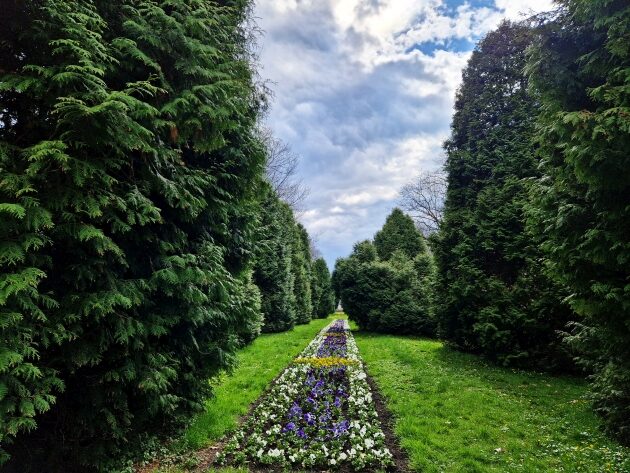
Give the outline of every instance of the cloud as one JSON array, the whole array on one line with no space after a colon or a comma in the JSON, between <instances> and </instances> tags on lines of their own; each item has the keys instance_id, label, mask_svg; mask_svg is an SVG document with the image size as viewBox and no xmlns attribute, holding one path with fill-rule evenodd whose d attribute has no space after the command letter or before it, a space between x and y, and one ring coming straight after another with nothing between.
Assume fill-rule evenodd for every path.
<instances>
[{"instance_id":1,"label":"cloud","mask_svg":"<svg viewBox=\"0 0 630 473\"><path fill-rule=\"evenodd\" d=\"M443 161L442 143L448 136L455 92L461 80L461 72L476 41L505 17L518 18L518 12L528 8L545 9L550 2L545 0L260 0L255 11L264 34L261 40L262 77L271 81L274 97L267 124L302 157L299 173L311 192L301 219L318 244L330 265L336 257L348 254L355 241L372 237L394 205L401 186L421 171L438 168Z\"/></svg>"}]
</instances>

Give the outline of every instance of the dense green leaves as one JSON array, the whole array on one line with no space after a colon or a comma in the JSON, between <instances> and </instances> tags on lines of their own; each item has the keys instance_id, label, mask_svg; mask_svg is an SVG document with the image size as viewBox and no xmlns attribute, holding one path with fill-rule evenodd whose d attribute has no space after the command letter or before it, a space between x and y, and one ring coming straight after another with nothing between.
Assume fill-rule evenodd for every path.
<instances>
[{"instance_id":1,"label":"dense green leaves","mask_svg":"<svg viewBox=\"0 0 630 473\"><path fill-rule=\"evenodd\" d=\"M288 204L280 199L270 185L266 185L264 198L261 208L262 212L254 260L254 280L261 292L262 300L263 332L277 332L291 329L297 323L308 323L319 308L323 310L327 307L325 299L331 297L332 291L324 276L315 274L311 258L309 237L305 228L297 222L294 213ZM326 275L328 271L324 263Z\"/></svg>"},{"instance_id":2,"label":"dense green leaves","mask_svg":"<svg viewBox=\"0 0 630 473\"><path fill-rule=\"evenodd\" d=\"M395 208L387 218L385 223L380 231L375 234L374 241L374 245L379 258L383 260L389 260L395 251L402 251L409 258L413 258L419 253L428 251L422 234L416 228L412 218L404 214L400 209Z\"/></svg>"},{"instance_id":3,"label":"dense green leaves","mask_svg":"<svg viewBox=\"0 0 630 473\"><path fill-rule=\"evenodd\" d=\"M307 323L311 320L313 311L312 294L312 276L310 248L308 234L303 226L299 223L294 226L294 232L292 246L293 250L292 267L292 271L294 278L294 291L296 302L296 323L301 324Z\"/></svg>"},{"instance_id":4,"label":"dense green leaves","mask_svg":"<svg viewBox=\"0 0 630 473\"><path fill-rule=\"evenodd\" d=\"M312 265L312 288L313 318L324 318L335 311L335 296L332 285L330 272L324 258L317 258Z\"/></svg>"},{"instance_id":5,"label":"dense green leaves","mask_svg":"<svg viewBox=\"0 0 630 473\"><path fill-rule=\"evenodd\" d=\"M0 32L0 282L0 441L23 471L109 470L125 458L120 449L128 450L186 420L210 393L207 379L230 365L234 349L260 330L259 296L247 268L257 207L256 196L265 155L254 131L262 101L253 81L242 25L247 5L220 6L203 1L109 2L43 0L38 2L5 1Z\"/></svg>"},{"instance_id":6,"label":"dense green leaves","mask_svg":"<svg viewBox=\"0 0 630 473\"><path fill-rule=\"evenodd\" d=\"M434 335L435 327L433 312L433 297L435 270L432 256L427 251L424 239L409 217L396 208L388 218L382 230L377 233L374 245L370 241L358 242L349 258L337 260L333 277L335 289L349 318L356 321L360 328L370 330L391 333ZM387 259L379 259L378 254L386 255Z\"/></svg>"},{"instance_id":7,"label":"dense green leaves","mask_svg":"<svg viewBox=\"0 0 630 473\"><path fill-rule=\"evenodd\" d=\"M542 108L537 130L537 138L544 176L538 180L531 194L534 202L530 212L531 227L545 236L544 248L553 274L571 289L569 304L581 316L567 341L580 353L578 360L593 373L593 386L596 410L603 415L610 430L618 433L625 442L630 442L630 286L628 274L630 258L630 5L624 0L564 0L556 15L541 25L528 64L533 93L539 98Z\"/></svg>"},{"instance_id":8,"label":"dense green leaves","mask_svg":"<svg viewBox=\"0 0 630 473\"><path fill-rule=\"evenodd\" d=\"M463 75L463 82L457 96L451 138L446 142L448 187L443 223L434 244L439 273L439 293L438 316L441 335L461 348L481 353L504 364L539 367L547 369L563 366L567 361L558 332L566 327L570 311L561 303L566 293L545 276L541 253L537 247L540 237L526 231L524 210L528 200L528 179L537 175L532 143L536 105L527 92L527 81L523 73L526 49L531 42L532 30L526 25L504 23L495 31L490 33L476 48Z\"/></svg>"},{"instance_id":9,"label":"dense green leaves","mask_svg":"<svg viewBox=\"0 0 630 473\"><path fill-rule=\"evenodd\" d=\"M255 254L254 273L254 281L260 289L262 298L263 332L277 332L287 330L294 326L297 318L297 307L294 289L295 284L292 269L295 235L295 225L292 212L289 206L278 198L269 187L266 198L263 202L258 242Z\"/></svg>"}]
</instances>

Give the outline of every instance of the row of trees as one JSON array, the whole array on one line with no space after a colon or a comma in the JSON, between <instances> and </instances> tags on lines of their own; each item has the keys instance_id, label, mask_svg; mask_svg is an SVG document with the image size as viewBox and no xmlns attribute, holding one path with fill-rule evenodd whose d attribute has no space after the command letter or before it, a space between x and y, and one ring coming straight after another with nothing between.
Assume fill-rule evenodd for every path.
<instances>
[{"instance_id":1,"label":"row of trees","mask_svg":"<svg viewBox=\"0 0 630 473\"><path fill-rule=\"evenodd\" d=\"M469 62L457 99L451 137L446 143L448 187L442 223L434 241L440 299L437 310L441 335L462 349L480 353L504 364L549 369L573 369L575 361L592 380L594 407L604 418L608 429L630 443L630 287L628 272L630 261L630 113L630 48L630 6L622 1L563 0L556 12L519 24L504 23L481 42Z\"/></svg>"},{"instance_id":2,"label":"row of trees","mask_svg":"<svg viewBox=\"0 0 630 473\"><path fill-rule=\"evenodd\" d=\"M251 50L250 3L244 0L213 3L201 0L134 1L42 0L28 2L4 1L0 27L0 461L8 471L112 471L134 450L184 424L212 393L208 380L233 364L235 350L264 330L281 330L332 310L330 282L324 261L311 262L307 234L265 176L273 151L258 126L266 101L264 89L258 85ZM281 286L288 301L278 315L274 285Z\"/></svg>"},{"instance_id":3,"label":"row of trees","mask_svg":"<svg viewBox=\"0 0 630 473\"><path fill-rule=\"evenodd\" d=\"M336 261L333 277L333 285L337 296L342 302L344 310L362 329L392 333L435 335L435 321L432 301L434 280L434 265L423 236L415 227L413 220L399 209L395 209L387 219L383 227L375 236L374 241L364 241L356 244L351 255L347 258L341 258Z\"/></svg>"},{"instance_id":4,"label":"row of trees","mask_svg":"<svg viewBox=\"0 0 630 473\"><path fill-rule=\"evenodd\" d=\"M412 213L428 238L437 270L433 311L438 335L460 349L477 353L503 365L559 371L583 370L592 382L594 407L603 417L607 429L627 444L630 440L630 163L630 6L623 0L560 0L557 11L516 24L505 22L478 44L469 61L456 99L451 136L445 144L446 162L444 173L425 174L404 188L401 194L403 208ZM360 243L349 258L339 261L333 278L344 305L362 326L374 330L392 330L360 319L381 320L395 305L395 297L375 308L376 316L365 303L353 314L356 301L370 300L361 287L376 279L356 273L356 282L351 284L342 276L362 260L376 261L369 243ZM414 332L423 333L425 324L417 323ZM364 299L353 298L357 291Z\"/></svg>"},{"instance_id":5,"label":"row of trees","mask_svg":"<svg viewBox=\"0 0 630 473\"><path fill-rule=\"evenodd\" d=\"M290 205L279 198L270 185L265 191L266 196L262 203L260 227L254 256L253 273L254 282L261 292L262 304L262 313L265 321L262 331L277 332L290 329L296 324L308 323L311 319L325 317L334 311L335 303L329 270L323 258L312 259L312 245L306 229L296 221Z\"/></svg>"}]
</instances>

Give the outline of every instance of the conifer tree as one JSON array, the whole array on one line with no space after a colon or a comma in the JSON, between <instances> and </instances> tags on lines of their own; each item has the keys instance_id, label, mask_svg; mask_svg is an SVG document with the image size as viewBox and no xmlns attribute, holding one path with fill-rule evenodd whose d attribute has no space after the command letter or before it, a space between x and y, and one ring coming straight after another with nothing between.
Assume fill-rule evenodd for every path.
<instances>
[{"instance_id":1,"label":"conifer tree","mask_svg":"<svg viewBox=\"0 0 630 473\"><path fill-rule=\"evenodd\" d=\"M308 323L311 319L313 310L311 288L311 281L312 275L310 249L307 230L297 221L294 225L294 235L292 243L293 248L292 255L292 270L294 278L294 292L296 303L296 323L301 324Z\"/></svg>"},{"instance_id":2,"label":"conifer tree","mask_svg":"<svg viewBox=\"0 0 630 473\"><path fill-rule=\"evenodd\" d=\"M266 199L262 203L262 215L257 246L254 259L254 281L261 292L262 303L261 308L264 321L263 332L276 332L288 330L296 324L296 304L292 266L295 236L293 215L289 206L280 200L273 190L268 186Z\"/></svg>"},{"instance_id":3,"label":"conifer tree","mask_svg":"<svg viewBox=\"0 0 630 473\"><path fill-rule=\"evenodd\" d=\"M374 245L378 255L381 260L387 260L392 256L395 251L403 251L406 256L412 259L418 254L427 251L427 247L423 236L415 226L412 218L405 214L400 209L395 208L387 218L385 223L382 228L374 237Z\"/></svg>"},{"instance_id":4,"label":"conifer tree","mask_svg":"<svg viewBox=\"0 0 630 473\"><path fill-rule=\"evenodd\" d=\"M534 202L529 216L534 231L545 235L544 247L553 274L571 289L570 305L580 316L568 339L572 347L579 351L579 360L592 374L595 408L603 417L609 430L618 434L625 443L630 443L630 114L630 5L624 0L563 0L559 11L541 26L528 63L532 90L543 107L537 129L537 138L544 176L539 179L531 194Z\"/></svg>"},{"instance_id":5,"label":"conifer tree","mask_svg":"<svg viewBox=\"0 0 630 473\"><path fill-rule=\"evenodd\" d=\"M360 328L373 331L401 334L435 335L435 324L433 299L434 281L434 270L433 259L429 253L421 250L427 249L422 239L418 240L423 245L418 245L421 251L413 259L408 256L411 247L407 239L397 238L400 234L393 230L392 219L388 219L389 227L376 235L394 235L392 239L383 238L380 243L387 242L385 246L391 242L400 243L403 248L395 248L387 260L380 260L377 256L377 247L369 241L360 242L355 245L352 254L347 258L337 260L333 277L335 285L345 311L351 320L356 321Z\"/></svg>"},{"instance_id":6,"label":"conifer tree","mask_svg":"<svg viewBox=\"0 0 630 473\"><path fill-rule=\"evenodd\" d=\"M260 327L258 290L252 285L247 261L253 249L252 232L257 210L256 196L265 154L254 132L263 98L253 84L246 32L241 27L249 7L246 1L224 6L199 0L135 1L46 0L31 2L4 1L0 37L0 441L20 471L112 471L141 440L167 434L201 408L211 392L207 379L230 365L235 347L255 336Z\"/></svg>"},{"instance_id":7,"label":"conifer tree","mask_svg":"<svg viewBox=\"0 0 630 473\"><path fill-rule=\"evenodd\" d=\"M313 301L313 318L324 318L335 311L335 295L332 286L330 273L326 261L322 258L318 258L313 263L312 268L312 277L313 283L312 287Z\"/></svg>"},{"instance_id":8,"label":"conifer tree","mask_svg":"<svg viewBox=\"0 0 630 473\"><path fill-rule=\"evenodd\" d=\"M528 201L527 181L538 174L532 146L536 105L527 92L527 80L523 72L526 50L532 40L532 30L527 25L505 22L483 39L476 48L463 74L463 83L457 95L451 137L446 143L448 184L443 223L434 247L439 271L439 322L442 336L463 349L480 353L500 363L549 369L562 367L568 360L558 331L565 329L571 312L561 303L567 292L546 277L536 235L526 232L524 210Z\"/></svg>"}]
</instances>

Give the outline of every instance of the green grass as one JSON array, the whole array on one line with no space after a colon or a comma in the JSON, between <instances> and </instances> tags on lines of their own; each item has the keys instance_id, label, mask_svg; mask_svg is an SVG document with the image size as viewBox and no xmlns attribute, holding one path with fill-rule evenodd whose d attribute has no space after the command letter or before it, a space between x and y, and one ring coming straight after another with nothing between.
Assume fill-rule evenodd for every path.
<instances>
[{"instance_id":1,"label":"green grass","mask_svg":"<svg viewBox=\"0 0 630 473\"><path fill-rule=\"evenodd\" d=\"M630 452L604 436L598 429L598 422L586 399L586 384L581 380L568 377L557 377L490 366L477 357L447 349L441 342L416 338L380 335L356 332L355 337L368 371L373 376L396 419L395 430L409 456L413 470L424 473L451 472L466 473L489 472L565 472L569 473L630 472Z\"/></svg>"},{"instance_id":2,"label":"green grass","mask_svg":"<svg viewBox=\"0 0 630 473\"><path fill-rule=\"evenodd\" d=\"M238 353L238 366L232 374L222 376L213 382L215 386L215 396L207 402L205 412L197 417L185 432L180 443L184 449L200 449L218 440L227 432L236 427L240 416L247 413L249 405L257 399L269 384L289 363L293 357L300 353L322 328L331 322L332 316L327 319L316 319L305 325L296 326L292 331L275 334L263 334L250 345Z\"/></svg>"}]
</instances>

